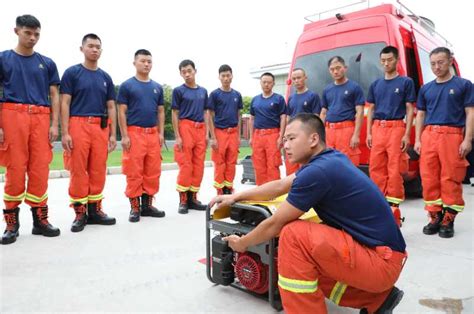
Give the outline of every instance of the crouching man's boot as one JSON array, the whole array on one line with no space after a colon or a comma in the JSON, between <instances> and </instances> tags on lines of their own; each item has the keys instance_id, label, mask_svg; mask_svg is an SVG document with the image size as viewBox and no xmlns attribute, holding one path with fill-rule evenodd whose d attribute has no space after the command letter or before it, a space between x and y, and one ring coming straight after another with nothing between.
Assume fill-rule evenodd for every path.
<instances>
[{"instance_id":1,"label":"crouching man's boot","mask_svg":"<svg viewBox=\"0 0 474 314\"><path fill-rule=\"evenodd\" d=\"M382 305L376 310L375 314L385 314L392 313L394 308L398 305L403 297L404 293L403 291L394 286ZM366 310L365 308L360 310L360 314L368 314L367 308Z\"/></svg>"},{"instance_id":2,"label":"crouching man's boot","mask_svg":"<svg viewBox=\"0 0 474 314\"><path fill-rule=\"evenodd\" d=\"M86 204L79 203L75 203L71 205L73 208L75 212L76 216L72 224L71 229L72 232L78 232L82 231L85 227L87 223L87 211Z\"/></svg>"},{"instance_id":3,"label":"crouching man's boot","mask_svg":"<svg viewBox=\"0 0 474 314\"><path fill-rule=\"evenodd\" d=\"M60 235L60 229L53 226L49 223L48 218L48 206L43 206L39 207L33 207L31 208L33 219L33 225L32 234L37 235L42 235L48 237L55 237Z\"/></svg>"},{"instance_id":4,"label":"crouching man's boot","mask_svg":"<svg viewBox=\"0 0 474 314\"><path fill-rule=\"evenodd\" d=\"M181 214L188 214L188 208L189 210L188 203L188 196L187 192L179 192L179 197L180 201L179 202L178 213Z\"/></svg>"},{"instance_id":5,"label":"crouching man's boot","mask_svg":"<svg viewBox=\"0 0 474 314\"><path fill-rule=\"evenodd\" d=\"M201 202L197 200L197 192L188 191L188 203L189 209L192 209L200 211L205 211L207 207L207 206L201 203Z\"/></svg>"},{"instance_id":6,"label":"crouching man's boot","mask_svg":"<svg viewBox=\"0 0 474 314\"><path fill-rule=\"evenodd\" d=\"M454 210L450 208L446 208L444 214L442 222L441 222L438 235L443 238L450 238L454 236L454 221L457 214L457 211Z\"/></svg>"},{"instance_id":7,"label":"crouching man's boot","mask_svg":"<svg viewBox=\"0 0 474 314\"><path fill-rule=\"evenodd\" d=\"M148 216L162 218L160 217L165 217L165 212L157 209L156 207L152 206L153 198L152 196L144 193L141 198L141 216Z\"/></svg>"},{"instance_id":8,"label":"crouching man's boot","mask_svg":"<svg viewBox=\"0 0 474 314\"><path fill-rule=\"evenodd\" d=\"M132 222L138 222L140 219L140 209L141 211L140 203L140 199L139 197L135 197L133 198L129 198L131 208L129 216L129 221Z\"/></svg>"},{"instance_id":9,"label":"crouching man's boot","mask_svg":"<svg viewBox=\"0 0 474 314\"><path fill-rule=\"evenodd\" d=\"M102 200L100 200L94 203L88 203L87 207L88 211L88 215L87 224L113 225L116 223L116 219L112 217L110 217L105 213L102 211L102 207L101 204Z\"/></svg>"},{"instance_id":10,"label":"crouching man's boot","mask_svg":"<svg viewBox=\"0 0 474 314\"><path fill-rule=\"evenodd\" d=\"M443 214L441 210L439 211L428 211L428 216L430 219L429 223L423 228L423 233L427 235L432 235L438 233L438 232L440 228L440 224L443 218Z\"/></svg>"},{"instance_id":11,"label":"crouching man's boot","mask_svg":"<svg viewBox=\"0 0 474 314\"><path fill-rule=\"evenodd\" d=\"M19 235L19 207L15 207L17 208L8 209L4 209L3 211L4 219L6 223L6 228L3 234L1 243L5 245L10 244L16 241L16 239Z\"/></svg>"}]
</instances>

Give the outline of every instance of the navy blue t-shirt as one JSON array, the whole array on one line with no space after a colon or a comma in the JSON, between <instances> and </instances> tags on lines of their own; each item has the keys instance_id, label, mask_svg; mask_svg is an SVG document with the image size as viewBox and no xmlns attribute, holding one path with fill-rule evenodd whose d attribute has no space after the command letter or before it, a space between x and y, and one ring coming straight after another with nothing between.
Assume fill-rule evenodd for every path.
<instances>
[{"instance_id":1,"label":"navy blue t-shirt","mask_svg":"<svg viewBox=\"0 0 474 314\"><path fill-rule=\"evenodd\" d=\"M442 83L438 83L434 80L422 86L419 92L417 104L417 109L422 110L426 112L424 125L444 125L460 127L464 127L466 119L465 108L474 106L474 95L473 84L468 80L453 75L451 80Z\"/></svg>"},{"instance_id":2,"label":"navy blue t-shirt","mask_svg":"<svg viewBox=\"0 0 474 314\"><path fill-rule=\"evenodd\" d=\"M68 68L64 73L61 80L60 93L71 95L70 116L104 116L107 112L107 101L115 99L115 88L112 79L106 72L101 69L93 70L86 69L81 63Z\"/></svg>"},{"instance_id":3,"label":"navy blue t-shirt","mask_svg":"<svg viewBox=\"0 0 474 314\"><path fill-rule=\"evenodd\" d=\"M334 83L329 84L323 91L322 98L322 107L327 109L326 121L332 123L350 120L354 121L356 112L355 107L359 105L365 105L365 101L362 89L357 83L351 80L347 80L344 84L338 85Z\"/></svg>"},{"instance_id":4,"label":"navy blue t-shirt","mask_svg":"<svg viewBox=\"0 0 474 314\"><path fill-rule=\"evenodd\" d=\"M199 86L195 88L190 88L184 84L180 86L173 89L172 98L172 104L171 108L179 111L179 119L188 119L197 122L204 122L204 112L208 107L208 97L207 90L204 88Z\"/></svg>"},{"instance_id":5,"label":"navy blue t-shirt","mask_svg":"<svg viewBox=\"0 0 474 314\"><path fill-rule=\"evenodd\" d=\"M300 94L295 93L290 96L288 100L288 116L293 117L300 113L308 113L319 114L321 110L321 105L319 96L315 93L309 90L308 90Z\"/></svg>"},{"instance_id":6,"label":"navy blue t-shirt","mask_svg":"<svg viewBox=\"0 0 474 314\"><path fill-rule=\"evenodd\" d=\"M411 78L403 76L398 76L389 80L382 78L377 80L371 84L366 101L374 104L374 119L383 120L402 120L406 115L406 102L413 103L416 101L415 87L413 81Z\"/></svg>"},{"instance_id":7,"label":"navy blue t-shirt","mask_svg":"<svg viewBox=\"0 0 474 314\"><path fill-rule=\"evenodd\" d=\"M0 101L6 102L41 105L44 106L50 106L49 95L49 88L53 85L59 85L60 80L56 64L49 58L35 52L30 56L24 56L17 54L14 50L0 51L0 83L3 87L3 97Z\"/></svg>"},{"instance_id":8,"label":"navy blue t-shirt","mask_svg":"<svg viewBox=\"0 0 474 314\"><path fill-rule=\"evenodd\" d=\"M242 98L241 94L237 91L232 89L231 91L224 91L219 88L212 92L209 96L209 109L215 111L214 118L214 124L216 128L224 129L226 128L237 127L239 119L238 113L243 107Z\"/></svg>"},{"instance_id":9,"label":"navy blue t-shirt","mask_svg":"<svg viewBox=\"0 0 474 314\"><path fill-rule=\"evenodd\" d=\"M117 103L120 104L127 105L127 125L132 126L146 127L147 128L156 126L158 119L158 106L164 106L163 90L161 85L152 80L145 82L139 81L136 77L132 77L120 85L117 97Z\"/></svg>"},{"instance_id":10,"label":"navy blue t-shirt","mask_svg":"<svg viewBox=\"0 0 474 314\"><path fill-rule=\"evenodd\" d=\"M360 243L369 247L388 246L397 252L404 252L406 247L405 241L396 223L389 205L377 186L371 181L369 177L353 165L345 155L333 149L327 149L321 153L311 158L310 162L299 169L294 180L287 198L289 203L300 210L305 212L313 207L324 223L335 228L344 230Z\"/></svg>"},{"instance_id":11,"label":"navy blue t-shirt","mask_svg":"<svg viewBox=\"0 0 474 314\"><path fill-rule=\"evenodd\" d=\"M261 94L254 97L251 102L250 109L250 113L254 118L254 129L263 129L280 128L280 119L281 115L286 114L286 103L283 97L279 94L273 93L270 97L266 98Z\"/></svg>"}]
</instances>

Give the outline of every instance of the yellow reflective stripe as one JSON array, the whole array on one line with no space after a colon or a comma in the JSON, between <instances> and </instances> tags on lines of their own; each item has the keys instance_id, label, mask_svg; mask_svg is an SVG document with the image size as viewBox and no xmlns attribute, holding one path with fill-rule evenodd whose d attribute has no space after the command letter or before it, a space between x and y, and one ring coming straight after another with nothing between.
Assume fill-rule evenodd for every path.
<instances>
[{"instance_id":1,"label":"yellow reflective stripe","mask_svg":"<svg viewBox=\"0 0 474 314\"><path fill-rule=\"evenodd\" d=\"M464 208L464 205L448 205L443 203L443 206L446 207L447 207L454 210L458 212L462 212Z\"/></svg>"},{"instance_id":2,"label":"yellow reflective stripe","mask_svg":"<svg viewBox=\"0 0 474 314\"><path fill-rule=\"evenodd\" d=\"M88 198L89 201L98 201L103 199L103 195L102 194L99 194L95 195L89 195Z\"/></svg>"},{"instance_id":3,"label":"yellow reflective stripe","mask_svg":"<svg viewBox=\"0 0 474 314\"><path fill-rule=\"evenodd\" d=\"M224 183L223 184L227 187L233 187L233 183L228 181L224 181Z\"/></svg>"},{"instance_id":4,"label":"yellow reflective stripe","mask_svg":"<svg viewBox=\"0 0 474 314\"><path fill-rule=\"evenodd\" d=\"M26 193L25 199L33 202L38 203L42 202L48 198L48 194L47 193L42 196L43 197L38 197L29 193Z\"/></svg>"},{"instance_id":5,"label":"yellow reflective stripe","mask_svg":"<svg viewBox=\"0 0 474 314\"><path fill-rule=\"evenodd\" d=\"M7 201L22 201L24 198L26 193L24 192L19 195L15 196L10 195L6 193L4 193L4 200Z\"/></svg>"},{"instance_id":6,"label":"yellow reflective stripe","mask_svg":"<svg viewBox=\"0 0 474 314\"><path fill-rule=\"evenodd\" d=\"M344 293L347 288L347 285L341 282L337 282L334 286L331 292L329 299L333 302L338 305Z\"/></svg>"},{"instance_id":7,"label":"yellow reflective stripe","mask_svg":"<svg viewBox=\"0 0 474 314\"><path fill-rule=\"evenodd\" d=\"M291 292L298 293L313 293L318 290L317 289L318 285L318 280L312 281L299 280L291 279L285 277L281 275L279 275L278 285L283 289Z\"/></svg>"},{"instance_id":8,"label":"yellow reflective stripe","mask_svg":"<svg viewBox=\"0 0 474 314\"><path fill-rule=\"evenodd\" d=\"M179 192L187 192L189 189L189 187L182 186L177 184L176 186L176 190Z\"/></svg>"},{"instance_id":9,"label":"yellow reflective stripe","mask_svg":"<svg viewBox=\"0 0 474 314\"><path fill-rule=\"evenodd\" d=\"M404 199L394 198L396 197L391 197L387 196L386 199L389 202L395 204L400 204L403 200Z\"/></svg>"},{"instance_id":10,"label":"yellow reflective stripe","mask_svg":"<svg viewBox=\"0 0 474 314\"><path fill-rule=\"evenodd\" d=\"M87 204L88 200L88 197L84 197L86 198L77 198L79 199L70 198L70 202L72 203L76 203Z\"/></svg>"},{"instance_id":11,"label":"yellow reflective stripe","mask_svg":"<svg viewBox=\"0 0 474 314\"><path fill-rule=\"evenodd\" d=\"M427 205L442 205L442 200L440 199L436 199L438 200L427 201L429 200L424 200L424 203Z\"/></svg>"},{"instance_id":12,"label":"yellow reflective stripe","mask_svg":"<svg viewBox=\"0 0 474 314\"><path fill-rule=\"evenodd\" d=\"M192 192L198 192L200 188L201 187L198 187L190 186L189 190Z\"/></svg>"},{"instance_id":13,"label":"yellow reflective stripe","mask_svg":"<svg viewBox=\"0 0 474 314\"><path fill-rule=\"evenodd\" d=\"M214 182L213 186L217 188L223 188L224 187L224 183L221 184L215 181Z\"/></svg>"}]
</instances>

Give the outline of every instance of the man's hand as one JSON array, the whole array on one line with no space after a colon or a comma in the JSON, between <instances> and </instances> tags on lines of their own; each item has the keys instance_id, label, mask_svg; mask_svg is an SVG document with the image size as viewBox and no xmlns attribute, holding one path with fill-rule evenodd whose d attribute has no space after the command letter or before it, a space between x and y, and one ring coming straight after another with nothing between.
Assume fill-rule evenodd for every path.
<instances>
[{"instance_id":1,"label":"man's hand","mask_svg":"<svg viewBox=\"0 0 474 314\"><path fill-rule=\"evenodd\" d=\"M175 144L178 149L178 151L182 151L182 140L180 137L175 139Z\"/></svg>"},{"instance_id":2,"label":"man's hand","mask_svg":"<svg viewBox=\"0 0 474 314\"><path fill-rule=\"evenodd\" d=\"M409 137L410 136L407 135L403 136L401 142L401 147L400 145L402 152L406 152L408 148L409 144Z\"/></svg>"},{"instance_id":3,"label":"man's hand","mask_svg":"<svg viewBox=\"0 0 474 314\"><path fill-rule=\"evenodd\" d=\"M217 150L218 148L218 143L216 139L212 139L211 137L210 141L210 145L212 149Z\"/></svg>"},{"instance_id":4,"label":"man's hand","mask_svg":"<svg viewBox=\"0 0 474 314\"><path fill-rule=\"evenodd\" d=\"M421 154L421 141L416 141L414 147L415 152L419 155Z\"/></svg>"},{"instance_id":5,"label":"man's hand","mask_svg":"<svg viewBox=\"0 0 474 314\"><path fill-rule=\"evenodd\" d=\"M367 135L366 140L366 144L369 149L373 148L372 147L372 135L368 134Z\"/></svg>"},{"instance_id":6,"label":"man's hand","mask_svg":"<svg viewBox=\"0 0 474 314\"><path fill-rule=\"evenodd\" d=\"M127 136L122 136L122 138L121 142L123 150L128 152L130 151L131 141L130 143L130 138Z\"/></svg>"},{"instance_id":7,"label":"man's hand","mask_svg":"<svg viewBox=\"0 0 474 314\"><path fill-rule=\"evenodd\" d=\"M0 128L0 143L3 143L4 141L4 133L3 128Z\"/></svg>"},{"instance_id":8,"label":"man's hand","mask_svg":"<svg viewBox=\"0 0 474 314\"><path fill-rule=\"evenodd\" d=\"M463 140L459 148L459 154L461 158L463 158L471 151L472 147L472 142L470 141Z\"/></svg>"},{"instance_id":9,"label":"man's hand","mask_svg":"<svg viewBox=\"0 0 474 314\"><path fill-rule=\"evenodd\" d=\"M73 144L72 137L68 134L66 134L62 136L62 145L64 150L68 152L71 152L73 148Z\"/></svg>"},{"instance_id":10,"label":"man's hand","mask_svg":"<svg viewBox=\"0 0 474 314\"><path fill-rule=\"evenodd\" d=\"M159 142L161 148L165 143L165 140L163 135L160 134L159 137Z\"/></svg>"},{"instance_id":11,"label":"man's hand","mask_svg":"<svg viewBox=\"0 0 474 314\"><path fill-rule=\"evenodd\" d=\"M354 135L351 138L350 142L350 146L353 150L354 149L358 148L360 140L358 136Z\"/></svg>"},{"instance_id":12,"label":"man's hand","mask_svg":"<svg viewBox=\"0 0 474 314\"><path fill-rule=\"evenodd\" d=\"M283 143L282 138L278 138L277 143L277 149L279 150L283 147Z\"/></svg>"},{"instance_id":13,"label":"man's hand","mask_svg":"<svg viewBox=\"0 0 474 314\"><path fill-rule=\"evenodd\" d=\"M215 204L216 208L217 209L218 209L230 206L235 203L234 195L219 195L215 197L210 201L209 206L212 208Z\"/></svg>"},{"instance_id":14,"label":"man's hand","mask_svg":"<svg viewBox=\"0 0 474 314\"><path fill-rule=\"evenodd\" d=\"M109 138L108 147L108 151L109 153L113 151L113 149L114 151L117 145L116 137L114 136L110 136Z\"/></svg>"},{"instance_id":15,"label":"man's hand","mask_svg":"<svg viewBox=\"0 0 474 314\"><path fill-rule=\"evenodd\" d=\"M228 244L232 249L233 250L237 252L245 252L247 249L247 247L241 243L243 242L241 238L242 237L240 237L236 235L229 235L231 236L224 237L223 240L228 242Z\"/></svg>"},{"instance_id":16,"label":"man's hand","mask_svg":"<svg viewBox=\"0 0 474 314\"><path fill-rule=\"evenodd\" d=\"M56 126L51 126L49 130L49 139L50 143L53 143L58 137L58 127Z\"/></svg>"}]
</instances>

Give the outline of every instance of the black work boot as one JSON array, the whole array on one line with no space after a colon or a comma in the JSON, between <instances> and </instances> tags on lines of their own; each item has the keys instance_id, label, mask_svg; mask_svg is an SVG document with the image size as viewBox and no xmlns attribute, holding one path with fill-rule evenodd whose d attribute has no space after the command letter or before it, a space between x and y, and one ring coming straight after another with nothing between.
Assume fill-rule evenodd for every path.
<instances>
[{"instance_id":1,"label":"black work boot","mask_svg":"<svg viewBox=\"0 0 474 314\"><path fill-rule=\"evenodd\" d=\"M144 193L141 198L141 216L148 216L162 218L160 217L165 217L165 212L157 209L156 207L152 206L153 198L152 196Z\"/></svg>"},{"instance_id":2,"label":"black work boot","mask_svg":"<svg viewBox=\"0 0 474 314\"><path fill-rule=\"evenodd\" d=\"M53 226L48 222L48 206L42 206L40 207L33 207L31 208L33 219L33 225L32 234L37 235L42 235L48 237L55 237L60 235L60 229Z\"/></svg>"},{"instance_id":3,"label":"black work boot","mask_svg":"<svg viewBox=\"0 0 474 314\"><path fill-rule=\"evenodd\" d=\"M113 225L116 223L116 219L112 217L110 217L105 213L102 211L101 200L97 201L99 202L92 203L88 203L87 207L88 211L88 215L87 224Z\"/></svg>"},{"instance_id":4,"label":"black work boot","mask_svg":"<svg viewBox=\"0 0 474 314\"><path fill-rule=\"evenodd\" d=\"M71 229L72 232L78 232L82 231L85 227L87 223L87 211L86 204L78 203L73 203L72 206L75 212L76 216L72 224Z\"/></svg>"},{"instance_id":5,"label":"black work boot","mask_svg":"<svg viewBox=\"0 0 474 314\"><path fill-rule=\"evenodd\" d=\"M389 314L393 313L393 309L398 305L403 297L404 293L403 291L394 286L382 305L376 310L375 314ZM368 314L368 312L365 308L360 310L360 314Z\"/></svg>"},{"instance_id":6,"label":"black work boot","mask_svg":"<svg viewBox=\"0 0 474 314\"><path fill-rule=\"evenodd\" d=\"M199 201L197 199L197 192L188 191L188 205L189 209L192 209L200 211L205 211L207 207L207 206L203 204Z\"/></svg>"},{"instance_id":7,"label":"black work boot","mask_svg":"<svg viewBox=\"0 0 474 314\"><path fill-rule=\"evenodd\" d=\"M140 199L139 197L135 197L133 198L129 198L131 208L129 216L129 221L132 222L138 222L140 219L140 209L141 211L140 203Z\"/></svg>"},{"instance_id":8,"label":"black work boot","mask_svg":"<svg viewBox=\"0 0 474 314\"><path fill-rule=\"evenodd\" d=\"M443 238L450 238L454 236L454 221L457 214L457 212L456 211L449 208L446 208L444 214L443 219L440 225L439 232L439 236Z\"/></svg>"},{"instance_id":9,"label":"black work boot","mask_svg":"<svg viewBox=\"0 0 474 314\"><path fill-rule=\"evenodd\" d=\"M3 245L10 244L16 241L16 239L19 235L19 207L15 207L17 208L9 209L4 209L3 211L4 219L6 223L6 228L3 234L2 239L2 243Z\"/></svg>"},{"instance_id":10,"label":"black work boot","mask_svg":"<svg viewBox=\"0 0 474 314\"><path fill-rule=\"evenodd\" d=\"M438 233L443 216L443 215L442 211L428 211L428 217L430 218L430 222L423 228L423 233L427 235L432 235Z\"/></svg>"},{"instance_id":11,"label":"black work boot","mask_svg":"<svg viewBox=\"0 0 474 314\"><path fill-rule=\"evenodd\" d=\"M223 189L223 193L224 195L228 195L233 194L233 188L231 187L224 187Z\"/></svg>"},{"instance_id":12,"label":"black work boot","mask_svg":"<svg viewBox=\"0 0 474 314\"><path fill-rule=\"evenodd\" d=\"M188 208L189 210L188 203L188 196L187 192L179 192L179 196L180 200L178 209L178 213L181 214L188 214Z\"/></svg>"}]
</instances>

